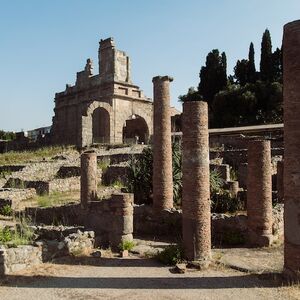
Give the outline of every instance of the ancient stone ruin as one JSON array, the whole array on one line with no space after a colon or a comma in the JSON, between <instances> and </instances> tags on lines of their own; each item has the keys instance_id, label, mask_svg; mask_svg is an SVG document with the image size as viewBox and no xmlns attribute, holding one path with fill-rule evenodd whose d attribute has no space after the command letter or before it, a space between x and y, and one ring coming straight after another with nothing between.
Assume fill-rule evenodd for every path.
<instances>
[{"instance_id":1,"label":"ancient stone ruin","mask_svg":"<svg viewBox=\"0 0 300 300\"><path fill-rule=\"evenodd\" d=\"M147 143L152 134L153 120L153 105L150 99L144 96L139 87L133 84L131 78L130 59L125 52L116 49L114 41L111 37L100 41L98 56L99 58L99 74L93 75L93 62L88 59L84 70L77 73L76 82L74 86L67 84L65 91L55 94L55 104L52 130L53 142L61 144L74 144L80 147L88 146L94 143L123 143L137 139L140 142Z\"/></svg>"}]
</instances>

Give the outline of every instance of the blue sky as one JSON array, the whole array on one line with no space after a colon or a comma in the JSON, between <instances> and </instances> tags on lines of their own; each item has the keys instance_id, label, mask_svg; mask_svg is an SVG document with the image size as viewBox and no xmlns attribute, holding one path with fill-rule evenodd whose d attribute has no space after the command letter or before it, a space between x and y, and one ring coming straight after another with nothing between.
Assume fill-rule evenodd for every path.
<instances>
[{"instance_id":1,"label":"blue sky","mask_svg":"<svg viewBox=\"0 0 300 300\"><path fill-rule=\"evenodd\" d=\"M122 0L0 0L0 129L20 131L52 124L55 92L64 90L66 83L74 84L76 72L82 70L88 57L92 58L97 71L97 59L98 43L101 38L114 37L118 49L126 51L132 62L132 78L134 83L140 86L148 97L152 97L152 77L156 75L170 75L175 77L171 87L172 104L181 110L181 105L178 101L178 96L185 93L190 86L197 86L200 67L204 64L207 53L216 48L226 52L228 63L228 73L232 73L236 60L247 57L250 41L254 43L256 55L256 66L259 67L260 44L263 31L268 27L271 33L273 48L281 46L282 34L282 27L286 23L300 18L300 0L214 0L210 1L198 0Z\"/></svg>"}]
</instances>

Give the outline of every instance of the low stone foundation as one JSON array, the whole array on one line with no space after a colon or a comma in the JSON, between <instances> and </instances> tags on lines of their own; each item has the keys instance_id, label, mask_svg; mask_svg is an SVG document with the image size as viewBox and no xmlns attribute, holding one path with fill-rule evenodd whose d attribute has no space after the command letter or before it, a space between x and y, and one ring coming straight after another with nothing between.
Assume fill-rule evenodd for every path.
<instances>
[{"instance_id":1,"label":"low stone foundation","mask_svg":"<svg viewBox=\"0 0 300 300\"><path fill-rule=\"evenodd\" d=\"M110 199L106 199L101 201L91 201L86 209L83 209L80 204L70 204L62 206L45 208L26 208L25 215L29 217L37 224L43 224L48 225L63 224L66 226L71 226L78 225L95 232L95 240L96 246L110 246L114 249L117 249L120 243L125 240L132 240L133 226L133 195L121 193L119 194L113 194Z\"/></svg>"},{"instance_id":2,"label":"low stone foundation","mask_svg":"<svg viewBox=\"0 0 300 300\"><path fill-rule=\"evenodd\" d=\"M37 246L23 245L25 246L20 246L16 248L6 248L2 246L0 249L0 276L6 275L11 273L25 269L42 263L43 262L42 257L42 248Z\"/></svg>"},{"instance_id":3,"label":"low stone foundation","mask_svg":"<svg viewBox=\"0 0 300 300\"><path fill-rule=\"evenodd\" d=\"M159 214L157 213L153 213L151 206L143 205L139 206L134 206L134 236L148 236L152 238L157 238L164 237L175 241L177 240L181 240L182 224L182 211L173 209L164 211ZM225 245L235 245L244 244L247 237L247 218L246 213L242 214L232 215L212 213L211 217L212 233L212 242L214 246ZM283 238L283 205L281 204L273 208L273 230L274 240Z\"/></svg>"}]
</instances>

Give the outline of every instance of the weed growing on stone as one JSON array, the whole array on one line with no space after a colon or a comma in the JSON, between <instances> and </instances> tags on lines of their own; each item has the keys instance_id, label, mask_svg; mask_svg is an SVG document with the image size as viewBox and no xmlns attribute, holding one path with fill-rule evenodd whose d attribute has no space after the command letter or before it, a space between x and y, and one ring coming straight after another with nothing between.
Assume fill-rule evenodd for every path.
<instances>
[{"instance_id":1,"label":"weed growing on stone","mask_svg":"<svg viewBox=\"0 0 300 300\"><path fill-rule=\"evenodd\" d=\"M105 171L108 167L109 166L109 162L107 161L100 161L98 162L97 163L98 170L99 169L103 170L102 171L102 172L106 172Z\"/></svg>"},{"instance_id":2,"label":"weed growing on stone","mask_svg":"<svg viewBox=\"0 0 300 300\"><path fill-rule=\"evenodd\" d=\"M13 212L13 211L10 205L7 204L5 205L2 207L1 206L0 213L2 215L7 216L11 216Z\"/></svg>"},{"instance_id":3,"label":"weed growing on stone","mask_svg":"<svg viewBox=\"0 0 300 300\"><path fill-rule=\"evenodd\" d=\"M126 250L130 251L135 247L135 243L132 241L121 241L123 242L119 244L119 248L121 252L122 251Z\"/></svg>"},{"instance_id":4,"label":"weed growing on stone","mask_svg":"<svg viewBox=\"0 0 300 300\"><path fill-rule=\"evenodd\" d=\"M79 196L78 192L55 192L48 195L44 195L36 196L34 199L39 207L50 207L59 205L63 205L72 202L76 202L74 201L79 200Z\"/></svg>"}]
</instances>

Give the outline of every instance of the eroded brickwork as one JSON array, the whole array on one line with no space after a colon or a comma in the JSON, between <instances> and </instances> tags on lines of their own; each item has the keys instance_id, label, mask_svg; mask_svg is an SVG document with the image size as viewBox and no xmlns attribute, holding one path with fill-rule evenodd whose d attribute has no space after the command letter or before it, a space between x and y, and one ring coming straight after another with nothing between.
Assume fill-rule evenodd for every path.
<instances>
[{"instance_id":1,"label":"eroded brickwork","mask_svg":"<svg viewBox=\"0 0 300 300\"><path fill-rule=\"evenodd\" d=\"M95 152L91 151L85 151L81 156L81 182L80 189L81 205L83 208L87 208L89 203L97 198L97 156Z\"/></svg>"},{"instance_id":2,"label":"eroded brickwork","mask_svg":"<svg viewBox=\"0 0 300 300\"><path fill-rule=\"evenodd\" d=\"M160 211L165 209L169 209L173 207L173 189L172 166L172 155L171 132L170 98L169 85L173 79L167 76L158 76L153 78L154 94L154 123L153 146L153 206L155 210Z\"/></svg>"},{"instance_id":3,"label":"eroded brickwork","mask_svg":"<svg viewBox=\"0 0 300 300\"><path fill-rule=\"evenodd\" d=\"M248 142L248 161L247 184L247 193L248 241L249 245L262 247L269 246L272 242L272 187L271 164L271 154L270 141L262 140L253 140Z\"/></svg>"},{"instance_id":4,"label":"eroded brickwork","mask_svg":"<svg viewBox=\"0 0 300 300\"><path fill-rule=\"evenodd\" d=\"M286 275L292 279L300 280L300 129L300 66L300 20L289 23L284 26L283 47L283 83L284 87L283 91L284 105L284 201L285 209L284 213L285 233L284 258L284 271Z\"/></svg>"},{"instance_id":5,"label":"eroded brickwork","mask_svg":"<svg viewBox=\"0 0 300 300\"><path fill-rule=\"evenodd\" d=\"M211 254L211 226L210 203L209 163L208 125L208 112L207 103L200 101L194 102L185 102L183 105L183 154L182 162L183 180L182 203L183 219L183 240L185 256L189 260L199 260L205 262L209 261Z\"/></svg>"}]
</instances>

